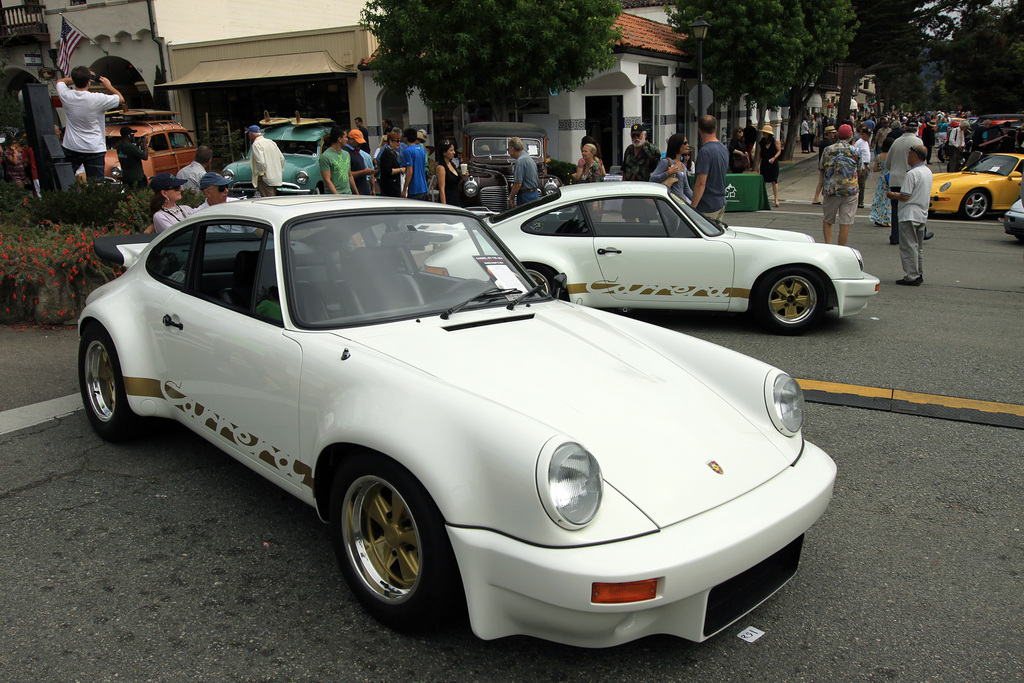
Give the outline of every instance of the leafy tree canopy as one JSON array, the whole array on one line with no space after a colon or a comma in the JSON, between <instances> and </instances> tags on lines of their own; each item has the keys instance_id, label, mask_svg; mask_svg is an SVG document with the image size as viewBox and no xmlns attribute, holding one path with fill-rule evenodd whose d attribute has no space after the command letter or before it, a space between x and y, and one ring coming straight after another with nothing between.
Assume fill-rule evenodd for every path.
<instances>
[{"instance_id":1,"label":"leafy tree canopy","mask_svg":"<svg viewBox=\"0 0 1024 683\"><path fill-rule=\"evenodd\" d=\"M1021 75L1024 71L1024 36L1021 28L1024 24L1024 4L1017 0L1009 3L994 4L963 15L950 40L940 42L933 47L932 56L941 60L945 88L949 98L958 104L979 113L1002 113L1024 111L1024 93L1020 86Z\"/></svg>"},{"instance_id":2,"label":"leafy tree canopy","mask_svg":"<svg viewBox=\"0 0 1024 683\"><path fill-rule=\"evenodd\" d=\"M416 88L424 100L434 108L472 101L489 101L502 116L511 105L552 89L571 90L581 86L596 72L613 66L612 47L620 34L613 26L622 9L618 0L578 0L553 2L540 0L369 0L361 13L361 24L376 37L381 47L372 61L375 82L385 88L409 94Z\"/></svg>"},{"instance_id":3,"label":"leafy tree canopy","mask_svg":"<svg viewBox=\"0 0 1024 683\"><path fill-rule=\"evenodd\" d=\"M679 45L696 56L698 47L696 39L691 36L690 24L699 16L711 25L703 45L703 65L704 79L712 88L718 101L732 100L746 94L748 98L761 104L773 104L796 80L801 61L802 47L811 40L804 26L801 4L798 0L734 0L726 3L721 0L676 0L675 9L668 12L669 22L677 32L686 36Z\"/></svg>"}]
</instances>

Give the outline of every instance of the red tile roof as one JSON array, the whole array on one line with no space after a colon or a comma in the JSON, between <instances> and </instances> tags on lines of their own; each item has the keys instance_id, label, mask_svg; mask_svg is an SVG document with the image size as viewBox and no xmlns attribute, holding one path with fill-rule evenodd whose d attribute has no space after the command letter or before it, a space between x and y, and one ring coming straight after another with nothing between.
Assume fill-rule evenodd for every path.
<instances>
[{"instance_id":1,"label":"red tile roof","mask_svg":"<svg viewBox=\"0 0 1024 683\"><path fill-rule=\"evenodd\" d=\"M682 36L673 32L672 27L666 24L624 13L619 16L614 25L622 30L622 37L616 44L621 47L648 50L674 56L687 56L688 54L676 46L676 42L681 40Z\"/></svg>"}]
</instances>

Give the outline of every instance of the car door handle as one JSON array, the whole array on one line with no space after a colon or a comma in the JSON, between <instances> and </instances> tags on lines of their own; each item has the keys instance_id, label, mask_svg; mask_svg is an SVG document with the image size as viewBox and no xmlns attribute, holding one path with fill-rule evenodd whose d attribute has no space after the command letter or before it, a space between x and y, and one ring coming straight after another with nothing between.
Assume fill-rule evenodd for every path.
<instances>
[{"instance_id":1,"label":"car door handle","mask_svg":"<svg viewBox=\"0 0 1024 683\"><path fill-rule=\"evenodd\" d=\"M599 248L597 251L598 255L611 254L622 254L621 250L614 248Z\"/></svg>"},{"instance_id":2,"label":"car door handle","mask_svg":"<svg viewBox=\"0 0 1024 683\"><path fill-rule=\"evenodd\" d=\"M183 324L179 322L174 322L174 321L169 314L165 314L162 319L163 325L170 327L175 327L180 330L183 330Z\"/></svg>"}]
</instances>

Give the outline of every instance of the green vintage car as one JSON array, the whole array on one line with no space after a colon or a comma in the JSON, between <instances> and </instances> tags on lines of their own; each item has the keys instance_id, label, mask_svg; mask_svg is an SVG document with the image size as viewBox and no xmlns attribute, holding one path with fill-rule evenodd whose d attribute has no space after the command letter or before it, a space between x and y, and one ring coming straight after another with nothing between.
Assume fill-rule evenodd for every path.
<instances>
[{"instance_id":1,"label":"green vintage car","mask_svg":"<svg viewBox=\"0 0 1024 683\"><path fill-rule=\"evenodd\" d=\"M305 194L320 194L325 190L319 166L320 156L324 139L335 124L333 120L325 118L296 118L291 119L283 118L265 118L259 122L264 136L275 141L285 158L285 165L282 184L278 189L278 195ZM229 164L221 174L232 182L228 188L232 197L252 197L257 193L252 180L251 168L247 153L246 158Z\"/></svg>"}]
</instances>

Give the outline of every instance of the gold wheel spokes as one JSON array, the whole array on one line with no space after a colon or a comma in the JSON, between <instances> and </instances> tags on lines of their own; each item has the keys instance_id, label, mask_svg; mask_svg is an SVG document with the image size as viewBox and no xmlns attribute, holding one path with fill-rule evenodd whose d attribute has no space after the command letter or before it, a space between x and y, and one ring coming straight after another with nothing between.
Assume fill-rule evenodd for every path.
<instances>
[{"instance_id":1,"label":"gold wheel spokes","mask_svg":"<svg viewBox=\"0 0 1024 683\"><path fill-rule=\"evenodd\" d=\"M419 556L420 541L414 518L400 494L386 482L376 477L368 476L354 481L346 496L345 543L349 556L365 585L385 600L401 601L408 597L415 588L420 573Z\"/></svg>"},{"instance_id":2,"label":"gold wheel spokes","mask_svg":"<svg viewBox=\"0 0 1024 683\"><path fill-rule=\"evenodd\" d=\"M776 318L783 322L790 323L800 322L813 313L817 299L814 287L802 277L792 276L778 281L770 293L769 306Z\"/></svg>"}]
</instances>

